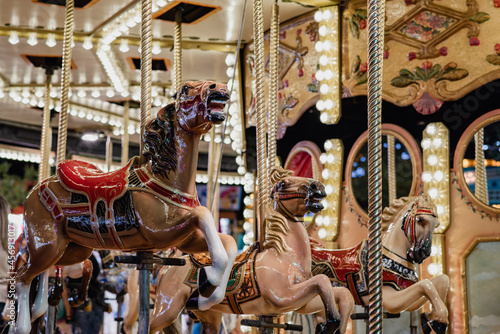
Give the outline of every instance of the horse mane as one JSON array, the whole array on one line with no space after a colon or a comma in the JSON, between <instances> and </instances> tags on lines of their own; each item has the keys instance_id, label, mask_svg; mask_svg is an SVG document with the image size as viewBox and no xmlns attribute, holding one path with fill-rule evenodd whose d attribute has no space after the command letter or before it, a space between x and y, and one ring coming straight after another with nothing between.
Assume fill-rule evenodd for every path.
<instances>
[{"instance_id":1,"label":"horse mane","mask_svg":"<svg viewBox=\"0 0 500 334\"><path fill-rule=\"evenodd\" d=\"M157 113L157 117L152 119L146 123L143 138L144 143L143 154L146 157L151 160L152 171L163 176L168 177L167 174L171 171L176 171L178 159L177 153L177 149L174 137L175 104L171 103L163 108Z\"/></svg>"},{"instance_id":2,"label":"horse mane","mask_svg":"<svg viewBox=\"0 0 500 334\"><path fill-rule=\"evenodd\" d=\"M394 221L394 217L405 207L410 204L414 202L417 197L413 196L409 197L402 197L398 199L393 200L388 207L384 208L383 213L381 219L381 229L382 233L387 232L389 227Z\"/></svg>"},{"instance_id":3,"label":"horse mane","mask_svg":"<svg viewBox=\"0 0 500 334\"><path fill-rule=\"evenodd\" d=\"M264 249L271 248L275 249L279 255L292 250L286 243L285 238L289 233L290 231L286 217L274 210L266 206L266 218L265 222L266 226L266 232L263 247ZM272 193L270 194L273 198L274 190L274 185L281 180L286 177L293 175L293 171L286 170L279 166L271 168L270 175L270 180L273 185Z\"/></svg>"}]
</instances>

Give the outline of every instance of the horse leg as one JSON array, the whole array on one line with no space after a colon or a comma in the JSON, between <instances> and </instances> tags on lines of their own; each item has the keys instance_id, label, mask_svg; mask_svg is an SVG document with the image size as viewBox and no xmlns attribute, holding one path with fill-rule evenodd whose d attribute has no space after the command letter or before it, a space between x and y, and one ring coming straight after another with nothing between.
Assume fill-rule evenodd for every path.
<instances>
[{"instance_id":1,"label":"horse leg","mask_svg":"<svg viewBox=\"0 0 500 334\"><path fill-rule=\"evenodd\" d=\"M181 267L171 266L165 270L161 270L156 289L156 295L154 309L150 319L150 332L153 333L169 326L176 321L185 304L190 292L190 288L183 283L184 279L191 267L189 260L186 265Z\"/></svg>"},{"instance_id":2,"label":"horse leg","mask_svg":"<svg viewBox=\"0 0 500 334\"><path fill-rule=\"evenodd\" d=\"M93 270L92 263L88 258L82 264L82 281L79 289L74 289L68 299L69 304L73 307L77 307L81 305L86 301L87 297L88 289Z\"/></svg>"},{"instance_id":3,"label":"horse leg","mask_svg":"<svg viewBox=\"0 0 500 334\"><path fill-rule=\"evenodd\" d=\"M435 320L447 324L448 322L448 311L435 286L430 280L425 279L420 281L405 289L400 291L397 291L391 287L383 286L382 290L383 296L383 307L390 313L398 313L417 306L425 304L425 299L420 300L423 296L433 305L433 312L435 312Z\"/></svg>"},{"instance_id":4,"label":"horse leg","mask_svg":"<svg viewBox=\"0 0 500 334\"><path fill-rule=\"evenodd\" d=\"M212 311L196 311L195 314L199 320L201 324L201 328L200 333L203 334L218 334L221 328L221 324L222 314L218 312Z\"/></svg>"},{"instance_id":5,"label":"horse leg","mask_svg":"<svg viewBox=\"0 0 500 334\"><path fill-rule=\"evenodd\" d=\"M31 310L31 322L32 322L45 313L47 308L48 302L48 281L49 271L47 270L39 275L39 279L38 290L36 297Z\"/></svg>"},{"instance_id":6,"label":"horse leg","mask_svg":"<svg viewBox=\"0 0 500 334\"><path fill-rule=\"evenodd\" d=\"M272 304L275 308L281 312L288 312L296 309L297 304L304 306L319 295L323 304L324 308L326 312L327 322L322 324L318 324L316 331L322 333L336 333L337 328L339 330L341 317L335 303L334 292L329 279L324 275L317 275L305 281L285 287L278 285L269 287L263 290L263 296L267 302ZM282 284L282 282L272 282L276 284Z\"/></svg>"},{"instance_id":7,"label":"horse leg","mask_svg":"<svg viewBox=\"0 0 500 334\"><path fill-rule=\"evenodd\" d=\"M448 275L441 275L436 277L435 277L430 280L434 286L439 295L440 299L444 302L446 299L449 288L450 283ZM422 297L418 300L407 309L407 311L416 311L428 301L427 297ZM431 314L431 318L433 318L434 308Z\"/></svg>"},{"instance_id":8,"label":"horse leg","mask_svg":"<svg viewBox=\"0 0 500 334\"><path fill-rule=\"evenodd\" d=\"M354 308L355 303L351 293L348 289L341 287L334 287L334 296L341 318L340 333L345 333L350 316ZM317 296L314 298L300 309L296 310L297 313L306 314L311 314L316 313L320 311L324 311L325 308L320 296Z\"/></svg>"},{"instance_id":9,"label":"horse leg","mask_svg":"<svg viewBox=\"0 0 500 334\"><path fill-rule=\"evenodd\" d=\"M127 289L129 297L128 309L122 325L122 331L127 334L132 333L132 329L135 323L138 319L139 311L139 287L138 282L139 270L133 270L130 274L127 284Z\"/></svg>"}]
</instances>

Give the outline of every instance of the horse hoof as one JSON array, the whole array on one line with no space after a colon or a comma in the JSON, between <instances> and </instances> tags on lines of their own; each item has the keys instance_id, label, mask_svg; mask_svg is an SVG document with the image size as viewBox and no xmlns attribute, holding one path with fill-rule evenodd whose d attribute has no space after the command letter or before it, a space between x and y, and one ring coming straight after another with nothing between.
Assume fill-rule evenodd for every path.
<instances>
[{"instance_id":1,"label":"horse hoof","mask_svg":"<svg viewBox=\"0 0 500 334\"><path fill-rule=\"evenodd\" d=\"M194 311L199 310L198 304L199 294L198 290L194 290L188 299L185 306L186 310L190 311Z\"/></svg>"},{"instance_id":2,"label":"horse hoof","mask_svg":"<svg viewBox=\"0 0 500 334\"><path fill-rule=\"evenodd\" d=\"M319 323L317 324L315 334L334 334L339 333L340 321L341 320L335 319L331 320L327 320L326 322Z\"/></svg>"},{"instance_id":3,"label":"horse hoof","mask_svg":"<svg viewBox=\"0 0 500 334\"><path fill-rule=\"evenodd\" d=\"M446 334L447 329L448 325L440 322L436 320L428 320L427 316L424 312L421 315L421 322L422 332L425 334L429 334L433 331L437 334Z\"/></svg>"},{"instance_id":4,"label":"horse hoof","mask_svg":"<svg viewBox=\"0 0 500 334\"><path fill-rule=\"evenodd\" d=\"M213 285L209 282L206 272L205 268L201 268L199 271L198 278L198 290L201 295L202 296L207 298L210 297L217 287Z\"/></svg>"}]
</instances>

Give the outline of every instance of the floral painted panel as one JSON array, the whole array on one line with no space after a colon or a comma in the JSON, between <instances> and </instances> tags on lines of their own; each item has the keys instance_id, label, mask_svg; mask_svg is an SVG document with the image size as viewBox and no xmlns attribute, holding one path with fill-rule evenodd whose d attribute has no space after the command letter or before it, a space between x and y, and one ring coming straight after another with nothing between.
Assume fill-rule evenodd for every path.
<instances>
[{"instance_id":1,"label":"floral painted panel","mask_svg":"<svg viewBox=\"0 0 500 334\"><path fill-rule=\"evenodd\" d=\"M417 15L410 21L400 29L400 32L409 37L418 40L422 42L427 42L446 30L455 23L458 21L455 19L437 14L426 10L421 12Z\"/></svg>"}]
</instances>

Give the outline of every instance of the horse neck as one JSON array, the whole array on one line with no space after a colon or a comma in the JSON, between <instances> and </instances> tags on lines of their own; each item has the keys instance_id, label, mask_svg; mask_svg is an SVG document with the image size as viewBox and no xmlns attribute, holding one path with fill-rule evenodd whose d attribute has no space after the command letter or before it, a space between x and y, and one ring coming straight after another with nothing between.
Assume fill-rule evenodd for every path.
<instances>
[{"instance_id":1,"label":"horse neck","mask_svg":"<svg viewBox=\"0 0 500 334\"><path fill-rule=\"evenodd\" d=\"M406 236L401 228L402 216L397 215L395 219L389 229L384 236L382 241L382 245L389 250L394 253L406 259L406 252L408 248L409 244Z\"/></svg>"},{"instance_id":2,"label":"horse neck","mask_svg":"<svg viewBox=\"0 0 500 334\"><path fill-rule=\"evenodd\" d=\"M311 266L311 253L308 233L303 223L301 222L295 222L288 220L288 224L290 229L289 233L284 237L285 243L291 248L294 253L294 257L302 264L302 268L310 270Z\"/></svg>"},{"instance_id":3,"label":"horse neck","mask_svg":"<svg viewBox=\"0 0 500 334\"><path fill-rule=\"evenodd\" d=\"M197 133L188 133L181 128L179 124L176 124L174 132L174 140L177 144L177 168L174 170L169 172L166 177L156 175L157 178L167 185L186 193L193 194L196 192L196 174L198 162L199 142L200 142L201 134Z\"/></svg>"}]
</instances>

